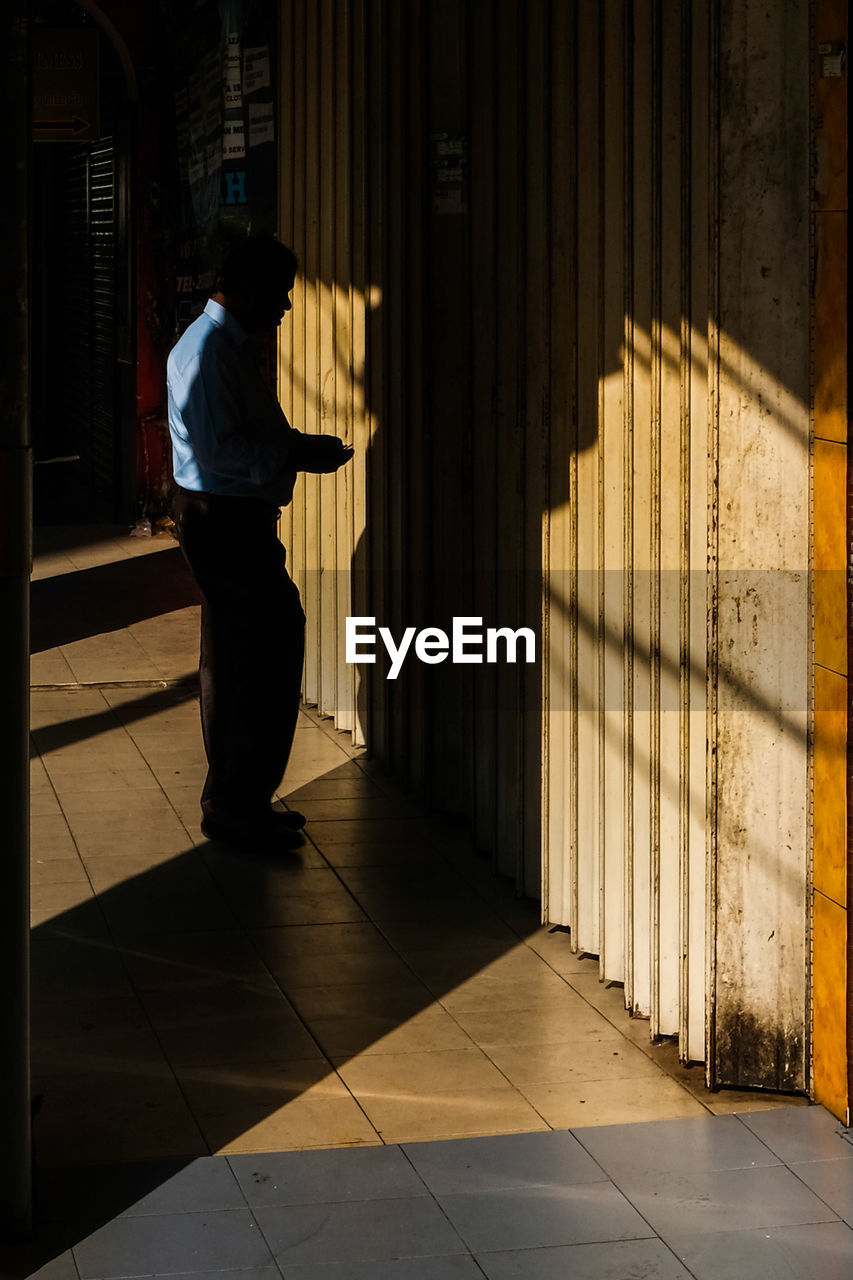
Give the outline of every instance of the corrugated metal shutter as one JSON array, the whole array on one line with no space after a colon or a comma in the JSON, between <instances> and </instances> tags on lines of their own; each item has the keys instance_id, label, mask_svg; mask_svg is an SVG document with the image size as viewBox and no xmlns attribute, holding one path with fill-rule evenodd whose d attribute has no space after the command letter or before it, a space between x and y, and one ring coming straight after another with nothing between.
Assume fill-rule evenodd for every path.
<instances>
[{"instance_id":1,"label":"corrugated metal shutter","mask_svg":"<svg viewBox=\"0 0 853 1280\"><path fill-rule=\"evenodd\" d=\"M116 451L118 379L116 341L116 150L114 137L106 136L96 142L81 144L55 144L58 148L58 191L62 202L61 247L56 254L60 277L48 303L62 312L62 323L54 329L63 390L61 402L67 425L64 434L72 449L80 455L82 478L91 517L113 518L117 491Z\"/></svg>"},{"instance_id":2,"label":"corrugated metal shutter","mask_svg":"<svg viewBox=\"0 0 853 1280\"><path fill-rule=\"evenodd\" d=\"M62 338L56 344L62 391L61 408L66 423L60 436L69 442L69 451L80 454L84 475L88 478L89 458L88 441L91 416L90 342L92 301L89 285L89 147L85 144L62 144L59 169L61 175L58 185L63 207L61 226L62 247L56 256L59 273L54 303L62 310L63 324L57 329Z\"/></svg>"},{"instance_id":3,"label":"corrugated metal shutter","mask_svg":"<svg viewBox=\"0 0 853 1280\"><path fill-rule=\"evenodd\" d=\"M357 464L336 476L303 479L282 530L304 593L310 628L305 694L438 804L469 816L479 845L529 894L543 889L544 918L571 928L573 946L600 956L601 978L624 983L626 1005L722 1082L796 1087L804 1082L808 552L807 186L807 65L789 54L807 46L802 7L760 15L762 57L749 33L758 5L614 0L573 4L291 0L283 5L282 232L305 262L282 355L282 387L296 427L336 431L357 444ZM371 614L394 632L471 613L491 624L542 628L543 668L410 668L389 684L380 663L355 673L342 662L346 613Z\"/></svg>"},{"instance_id":4,"label":"corrugated metal shutter","mask_svg":"<svg viewBox=\"0 0 853 1280\"><path fill-rule=\"evenodd\" d=\"M116 167L115 138L105 136L91 144L89 166L89 218L90 272L89 285L92 301L91 351L91 381L92 387L90 441L92 476L95 494L112 503L116 488L116 420L117 398L116 331L116 269L115 260L116 238Z\"/></svg>"}]
</instances>

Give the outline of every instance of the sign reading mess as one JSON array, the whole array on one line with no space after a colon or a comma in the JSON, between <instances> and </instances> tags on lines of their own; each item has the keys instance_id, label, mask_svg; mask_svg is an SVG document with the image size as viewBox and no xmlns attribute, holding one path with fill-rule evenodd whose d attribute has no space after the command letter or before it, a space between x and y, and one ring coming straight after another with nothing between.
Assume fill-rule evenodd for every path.
<instances>
[{"instance_id":1,"label":"sign reading mess","mask_svg":"<svg viewBox=\"0 0 853 1280\"><path fill-rule=\"evenodd\" d=\"M99 60L98 31L89 29L33 27L32 34L33 133L35 141L88 141L99 137Z\"/></svg>"}]
</instances>

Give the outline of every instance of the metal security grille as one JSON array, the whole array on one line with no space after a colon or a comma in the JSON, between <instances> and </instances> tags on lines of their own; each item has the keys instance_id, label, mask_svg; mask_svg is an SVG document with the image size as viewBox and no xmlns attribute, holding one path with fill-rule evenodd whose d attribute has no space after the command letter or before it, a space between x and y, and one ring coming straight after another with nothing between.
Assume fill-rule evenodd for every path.
<instances>
[{"instance_id":1,"label":"metal security grille","mask_svg":"<svg viewBox=\"0 0 853 1280\"><path fill-rule=\"evenodd\" d=\"M91 416L90 339L92 319L92 301L89 283L89 146L65 144L58 154L59 190L62 212L57 237L59 243L55 257L59 285L54 296L61 313L61 326L55 326L52 346L57 356L60 393L53 397L54 412L61 415L62 423L57 435L66 442L66 451L81 456L82 483L88 484L90 451L88 446Z\"/></svg>"},{"instance_id":2,"label":"metal security grille","mask_svg":"<svg viewBox=\"0 0 853 1280\"><path fill-rule=\"evenodd\" d=\"M59 314L52 315L53 349L60 379L58 392L52 396L53 412L62 414L62 426L56 435L67 442L66 450L81 457L78 480L86 492L79 496L91 514L112 517L116 488L116 430L117 394L115 257L116 245L116 151L114 138L108 136L90 144L62 144L57 157L56 187L61 207L54 257L59 287L51 291L49 306Z\"/></svg>"},{"instance_id":3,"label":"metal security grille","mask_svg":"<svg viewBox=\"0 0 853 1280\"><path fill-rule=\"evenodd\" d=\"M116 225L116 163L114 137L105 137L91 144L89 167L89 286L91 298L91 353L90 357L91 397L90 450L93 486L98 498L111 499L115 488L117 387L115 269Z\"/></svg>"}]
</instances>

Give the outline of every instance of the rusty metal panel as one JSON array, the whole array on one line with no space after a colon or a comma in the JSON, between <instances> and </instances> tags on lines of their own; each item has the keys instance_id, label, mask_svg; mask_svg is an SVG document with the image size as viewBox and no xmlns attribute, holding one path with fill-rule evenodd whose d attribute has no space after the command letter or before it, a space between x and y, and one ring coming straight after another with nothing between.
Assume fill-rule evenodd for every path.
<instances>
[{"instance_id":1,"label":"rusty metal panel","mask_svg":"<svg viewBox=\"0 0 853 1280\"><path fill-rule=\"evenodd\" d=\"M808 147L808 65L789 51L808 48L808 5L793 2L762 17L760 57L755 45L752 6L727 3L720 8L720 146L717 305L718 464L716 493L718 702L716 736L715 1042L713 1072L719 1084L761 1084L774 1089L806 1087L806 923L809 666L809 496L810 474L808 335L809 296ZM757 105L773 104L773 129Z\"/></svg>"}]
</instances>

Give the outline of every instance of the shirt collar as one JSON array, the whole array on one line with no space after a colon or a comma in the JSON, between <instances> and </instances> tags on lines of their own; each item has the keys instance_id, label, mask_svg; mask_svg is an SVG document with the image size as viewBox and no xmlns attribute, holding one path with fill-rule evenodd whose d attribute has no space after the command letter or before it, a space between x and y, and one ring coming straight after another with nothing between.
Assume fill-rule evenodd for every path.
<instances>
[{"instance_id":1,"label":"shirt collar","mask_svg":"<svg viewBox=\"0 0 853 1280\"><path fill-rule=\"evenodd\" d=\"M204 311L214 322L224 328L237 345L241 345L248 340L248 335L230 311L211 298L206 303Z\"/></svg>"}]
</instances>

